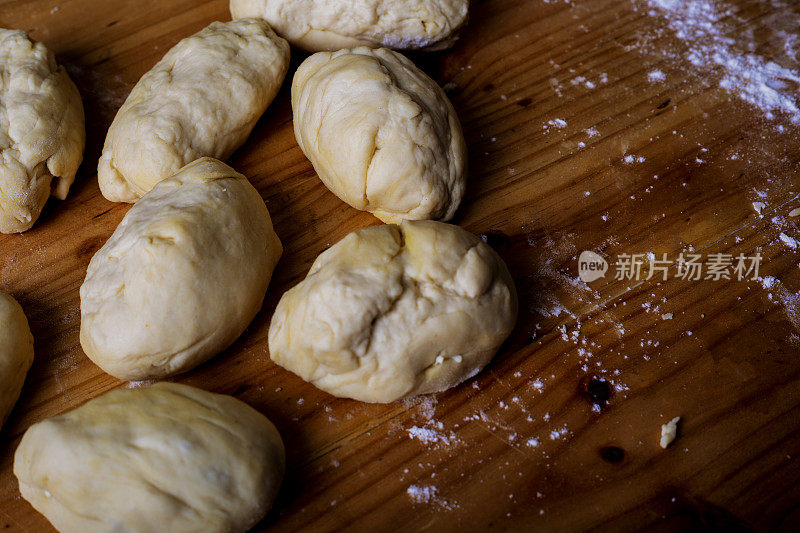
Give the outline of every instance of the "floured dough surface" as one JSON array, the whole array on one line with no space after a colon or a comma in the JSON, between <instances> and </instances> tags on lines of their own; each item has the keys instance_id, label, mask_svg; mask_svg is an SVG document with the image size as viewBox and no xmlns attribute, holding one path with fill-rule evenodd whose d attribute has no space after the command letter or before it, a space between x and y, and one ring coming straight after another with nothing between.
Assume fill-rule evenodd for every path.
<instances>
[{"instance_id":1,"label":"floured dough surface","mask_svg":"<svg viewBox=\"0 0 800 533\"><path fill-rule=\"evenodd\" d=\"M269 332L270 357L277 363L331 394L371 402L389 402L405 397L445 390L476 374L485 366L514 327L517 314L517 297L512 280L504 263L491 248L474 235L456 226L432 221L405 221L400 225L382 225L354 232L321 254L313 264L306 278L282 297L273 316Z\"/></svg>"},{"instance_id":2,"label":"floured dough surface","mask_svg":"<svg viewBox=\"0 0 800 533\"><path fill-rule=\"evenodd\" d=\"M317 53L305 60L298 69L292 82L292 101L295 135L300 146L327 187L345 202L358 209L369 211L385 222L398 222L404 219L428 219L449 220L454 214L463 196L466 183L466 146L456 113L441 88L404 56L391 50L363 48Z\"/></svg>"},{"instance_id":3,"label":"floured dough surface","mask_svg":"<svg viewBox=\"0 0 800 533\"><path fill-rule=\"evenodd\" d=\"M274 231L263 199L245 177L217 160L205 158L189 164L172 177L159 183L131 208L106 244L93 257L80 290L81 302L80 342L88 357L105 371L119 379L136 380L164 377L191 369L230 345L246 328L260 308L274 268L282 252L282 246Z\"/></svg>"},{"instance_id":4,"label":"floured dough surface","mask_svg":"<svg viewBox=\"0 0 800 533\"><path fill-rule=\"evenodd\" d=\"M31 41L23 31L0 29L0 233L21 232L32 228L50 194L63 200L67 195L81 161L85 142L84 114L80 94L63 67L58 66L52 53L41 43Z\"/></svg>"},{"instance_id":5,"label":"floured dough surface","mask_svg":"<svg viewBox=\"0 0 800 533\"><path fill-rule=\"evenodd\" d=\"M296 46L309 51L328 51L357 46L387 47L397 49L439 49L451 46L455 39L457 30L467 21L469 0L231 0L230 7L233 18L256 17L266 19L278 33Z\"/></svg>"},{"instance_id":6,"label":"floured dough surface","mask_svg":"<svg viewBox=\"0 0 800 533\"><path fill-rule=\"evenodd\" d=\"M19 396L25 380L26 375L32 364L34 356L33 338L25 315L21 307L14 298L0 290L0 427L5 422Z\"/></svg>"},{"instance_id":7,"label":"floured dough surface","mask_svg":"<svg viewBox=\"0 0 800 533\"><path fill-rule=\"evenodd\" d=\"M226 159L245 141L260 117L275 97L284 79L289 64L289 44L277 36L263 20L242 19L230 22L214 22L198 33L180 41L148 72L140 79L117 114L108 132L98 167L98 179L102 194L111 201L134 202L160 181L172 175L185 165L203 156Z\"/></svg>"},{"instance_id":8,"label":"floured dough surface","mask_svg":"<svg viewBox=\"0 0 800 533\"><path fill-rule=\"evenodd\" d=\"M116 532L245 532L259 521L271 507L284 473L285 455L280 435L267 418L235 398L173 383L160 383L146 389L125 389L109 392L68 413L36 423L25 433L14 457L14 468L21 494L60 531L65 533Z\"/></svg>"}]
</instances>

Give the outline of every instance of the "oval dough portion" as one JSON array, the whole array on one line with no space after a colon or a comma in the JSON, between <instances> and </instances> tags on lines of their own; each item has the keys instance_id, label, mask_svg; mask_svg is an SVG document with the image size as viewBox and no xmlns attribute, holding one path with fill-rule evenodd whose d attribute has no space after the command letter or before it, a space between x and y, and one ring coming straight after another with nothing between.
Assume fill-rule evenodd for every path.
<instances>
[{"instance_id":1,"label":"oval dough portion","mask_svg":"<svg viewBox=\"0 0 800 533\"><path fill-rule=\"evenodd\" d=\"M81 162L85 143L84 113L80 94L63 67L57 65L53 54L43 44L30 40L24 31L0 29L0 233L17 233L32 228L49 196L65 199Z\"/></svg>"},{"instance_id":2,"label":"oval dough portion","mask_svg":"<svg viewBox=\"0 0 800 533\"><path fill-rule=\"evenodd\" d=\"M13 471L18 480L21 494L60 531L65 533L110 532L245 532L267 513L278 491L285 467L285 452L279 433L267 418L236 398L173 383L158 383L147 389L122 389L109 392L70 412L33 424L25 434L15 454Z\"/></svg>"},{"instance_id":3,"label":"oval dough portion","mask_svg":"<svg viewBox=\"0 0 800 533\"><path fill-rule=\"evenodd\" d=\"M467 21L469 0L328 0L324 1L310 0L230 0L230 7L233 18L253 17L266 19L277 32L296 46L308 51L328 51L357 46L387 47L397 49L441 49L450 47L455 42L457 30Z\"/></svg>"},{"instance_id":4,"label":"oval dough portion","mask_svg":"<svg viewBox=\"0 0 800 533\"><path fill-rule=\"evenodd\" d=\"M326 186L341 199L357 209L369 211L384 222L398 222L404 219L430 219L449 220L454 214L464 194L466 178L466 146L459 121L451 104L440 87L405 57L388 49L361 48L317 53L305 60L298 69L292 82L292 101L295 135L301 148Z\"/></svg>"},{"instance_id":5,"label":"oval dough portion","mask_svg":"<svg viewBox=\"0 0 800 533\"><path fill-rule=\"evenodd\" d=\"M276 95L284 79L289 63L289 44L277 36L264 21L245 19L228 22L214 22L198 33L179 42L148 72L140 79L117 114L108 132L98 167L98 181L103 195L110 201L135 202L158 182L172 175L189 162L204 156L225 160L246 140L256 123Z\"/></svg>"},{"instance_id":6,"label":"oval dough portion","mask_svg":"<svg viewBox=\"0 0 800 533\"><path fill-rule=\"evenodd\" d=\"M21 307L14 298L0 290L0 427L5 422L20 394L27 374L33 362L34 354L33 338L25 315Z\"/></svg>"},{"instance_id":7,"label":"oval dough portion","mask_svg":"<svg viewBox=\"0 0 800 533\"><path fill-rule=\"evenodd\" d=\"M189 164L172 177L159 183L130 209L108 241L92 258L81 290L81 317L80 340L86 355L106 372L120 379L137 380L164 377L188 370L207 360L231 344L246 328L260 308L274 268L282 252L282 246L274 231L263 199L245 177L219 161L205 158Z\"/></svg>"},{"instance_id":8,"label":"oval dough portion","mask_svg":"<svg viewBox=\"0 0 800 533\"><path fill-rule=\"evenodd\" d=\"M516 324L517 297L511 277L501 258L476 236L456 226L432 221L405 221L400 225L381 225L352 233L317 257L305 279L283 295L272 318L269 333L269 351L273 361L335 396L382 403L420 394L442 391L458 384L479 372L489 361Z\"/></svg>"}]
</instances>

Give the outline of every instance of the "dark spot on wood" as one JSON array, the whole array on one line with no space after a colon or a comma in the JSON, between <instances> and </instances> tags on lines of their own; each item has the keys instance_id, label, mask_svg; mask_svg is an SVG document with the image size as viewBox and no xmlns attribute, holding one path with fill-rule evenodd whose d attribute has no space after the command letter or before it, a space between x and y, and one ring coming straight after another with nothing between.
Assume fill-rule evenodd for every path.
<instances>
[{"instance_id":1,"label":"dark spot on wood","mask_svg":"<svg viewBox=\"0 0 800 533\"><path fill-rule=\"evenodd\" d=\"M522 107L526 107L532 103L532 99L530 98L524 98L516 102L516 104Z\"/></svg>"},{"instance_id":2,"label":"dark spot on wood","mask_svg":"<svg viewBox=\"0 0 800 533\"><path fill-rule=\"evenodd\" d=\"M483 242L487 244L500 254L502 255L508 249L510 242L510 237L501 231L490 230L490 231L481 234L480 237Z\"/></svg>"},{"instance_id":3,"label":"dark spot on wood","mask_svg":"<svg viewBox=\"0 0 800 533\"><path fill-rule=\"evenodd\" d=\"M120 21L118 20L114 21L113 21L107 24L106 27L111 27L115 25Z\"/></svg>"},{"instance_id":4,"label":"dark spot on wood","mask_svg":"<svg viewBox=\"0 0 800 533\"><path fill-rule=\"evenodd\" d=\"M657 110L658 108L660 110L665 108L671 103L671 99L669 98L657 106Z\"/></svg>"},{"instance_id":5,"label":"dark spot on wood","mask_svg":"<svg viewBox=\"0 0 800 533\"><path fill-rule=\"evenodd\" d=\"M114 208L112 207L92 217L94 219L96 219L103 215L108 213L109 212Z\"/></svg>"},{"instance_id":6,"label":"dark spot on wood","mask_svg":"<svg viewBox=\"0 0 800 533\"><path fill-rule=\"evenodd\" d=\"M605 461L614 464L619 463L624 460L625 456L625 451L621 448L617 446L608 446L601 448L600 453L601 458Z\"/></svg>"},{"instance_id":7,"label":"dark spot on wood","mask_svg":"<svg viewBox=\"0 0 800 533\"><path fill-rule=\"evenodd\" d=\"M611 385L605 379L592 375L583 378L579 385L579 392L593 404L602 408L606 406L612 395Z\"/></svg>"},{"instance_id":8,"label":"dark spot on wood","mask_svg":"<svg viewBox=\"0 0 800 533\"><path fill-rule=\"evenodd\" d=\"M91 237L85 240L77 247L76 254L78 258L90 257L94 255L106 241L106 237L102 236L94 236L96 237Z\"/></svg>"},{"instance_id":9,"label":"dark spot on wood","mask_svg":"<svg viewBox=\"0 0 800 533\"><path fill-rule=\"evenodd\" d=\"M483 87L482 90L488 92L494 89L495 87L495 85L493 83L489 83Z\"/></svg>"},{"instance_id":10,"label":"dark spot on wood","mask_svg":"<svg viewBox=\"0 0 800 533\"><path fill-rule=\"evenodd\" d=\"M248 389L249 388L245 385L240 385L232 394L232 396L239 396L245 393Z\"/></svg>"}]
</instances>

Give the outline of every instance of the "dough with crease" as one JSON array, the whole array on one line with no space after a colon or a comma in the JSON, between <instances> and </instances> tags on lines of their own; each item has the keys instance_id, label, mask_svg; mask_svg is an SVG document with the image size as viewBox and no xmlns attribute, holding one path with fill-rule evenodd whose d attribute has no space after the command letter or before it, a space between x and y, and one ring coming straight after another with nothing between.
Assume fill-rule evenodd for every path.
<instances>
[{"instance_id":1,"label":"dough with crease","mask_svg":"<svg viewBox=\"0 0 800 533\"><path fill-rule=\"evenodd\" d=\"M317 257L305 279L281 297L269 329L269 355L278 364L333 395L365 401L383 403L420 394L442 391L458 384L479 372L490 360L514 326L517 314L517 297L510 274L500 257L476 236L456 226L432 221L405 221L400 225L380 225L352 233Z\"/></svg>"},{"instance_id":2,"label":"dough with crease","mask_svg":"<svg viewBox=\"0 0 800 533\"><path fill-rule=\"evenodd\" d=\"M203 158L188 165L170 178L159 183L130 209L107 243L92 258L80 290L81 308L80 342L88 357L108 373L120 379L137 380L164 377L188 370L207 360L231 344L246 328L260 308L274 268L282 252L282 246L274 231L263 199L245 177L218 160Z\"/></svg>"},{"instance_id":3,"label":"dough with crease","mask_svg":"<svg viewBox=\"0 0 800 533\"><path fill-rule=\"evenodd\" d=\"M449 220L454 214L464 194L467 162L466 145L456 113L441 88L404 56L387 49L362 48L317 53L305 60L298 69L292 82L292 101L295 135L300 146L327 187L349 205L372 213L384 222L398 222L404 219L428 219Z\"/></svg>"},{"instance_id":4,"label":"dough with crease","mask_svg":"<svg viewBox=\"0 0 800 533\"><path fill-rule=\"evenodd\" d=\"M65 199L81 162L85 141L84 113L80 95L64 68L57 65L53 54L43 44L30 40L24 31L0 29L0 233L17 233L30 229L38 218L49 196Z\"/></svg>"},{"instance_id":5,"label":"dough with crease","mask_svg":"<svg viewBox=\"0 0 800 533\"><path fill-rule=\"evenodd\" d=\"M257 121L275 97L284 79L289 64L289 44L277 36L264 21L245 19L228 22L214 22L198 33L180 41L148 72L140 79L117 114L108 132L98 166L98 180L102 194L111 201L134 202L161 180L169 177L185 165L205 155L225 160L246 140Z\"/></svg>"},{"instance_id":6,"label":"dough with crease","mask_svg":"<svg viewBox=\"0 0 800 533\"><path fill-rule=\"evenodd\" d=\"M26 375L32 364L34 356L33 338L25 315L21 307L14 298L0 290L0 427L5 422L20 394Z\"/></svg>"},{"instance_id":7,"label":"dough with crease","mask_svg":"<svg viewBox=\"0 0 800 533\"><path fill-rule=\"evenodd\" d=\"M256 524L268 511L278 491L285 467L285 452L279 433L268 419L246 404L231 396L210 393L193 387L171 383L158 383L147 389L119 389L103 395L70 412L33 424L24 435L15 455L13 468L22 495L62 533L125 532L244 532Z\"/></svg>"},{"instance_id":8,"label":"dough with crease","mask_svg":"<svg viewBox=\"0 0 800 533\"><path fill-rule=\"evenodd\" d=\"M270 23L277 33L289 40L292 44L308 51L334 50L362 45L376 47L382 46L397 49L420 49L437 50L450 47L456 41L456 33L467 20L469 0L230 0L230 7L233 18L252 17L263 18Z\"/></svg>"}]
</instances>

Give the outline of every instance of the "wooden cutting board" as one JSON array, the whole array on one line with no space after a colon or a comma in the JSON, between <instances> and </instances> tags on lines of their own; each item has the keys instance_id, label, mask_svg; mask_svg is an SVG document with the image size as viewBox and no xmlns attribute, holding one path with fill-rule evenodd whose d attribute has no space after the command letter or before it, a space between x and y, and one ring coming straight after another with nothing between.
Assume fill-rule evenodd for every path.
<instances>
[{"instance_id":1,"label":"wooden cutting board","mask_svg":"<svg viewBox=\"0 0 800 533\"><path fill-rule=\"evenodd\" d=\"M249 177L265 199L285 249L261 313L233 347L176 381L239 397L274 420L288 445L288 472L277 503L257 530L562 530L709 529L800 530L800 276L798 198L799 129L791 105L798 98L796 39L800 10L793 1L719 0L484 0L472 4L470 23L452 51L410 56L448 91L463 123L470 152L469 192L454 222L485 237L505 258L517 283L522 308L516 330L489 367L472 380L449 392L388 405L370 405L331 397L270 362L266 343L269 319L281 294L303 278L315 256L350 232L379 222L341 202L322 185L293 139L288 82L230 164ZM215 20L230 19L225 0L0 0L0 27L21 28L53 49L80 89L86 110L88 143L80 174L66 202L50 201L35 228L21 235L0 235L0 287L16 296L28 314L36 341L36 359L17 407L0 435L0 529L45 532L51 527L19 494L11 469L13 453L23 432L34 422L69 410L110 389L128 386L97 369L79 346L79 288L91 257L111 234L130 206L108 203L98 191L95 168L107 127L132 86L173 44ZM759 280L682 280L673 265L667 279L614 279L620 255L649 253L676 259L679 253L762 255ZM578 255L586 249L601 254L610 264L606 277L587 284L578 279ZM661 424L680 415L679 438L666 451L659 446ZM771 60L779 72L762 83ZM294 51L292 72L305 55Z\"/></svg>"}]
</instances>

